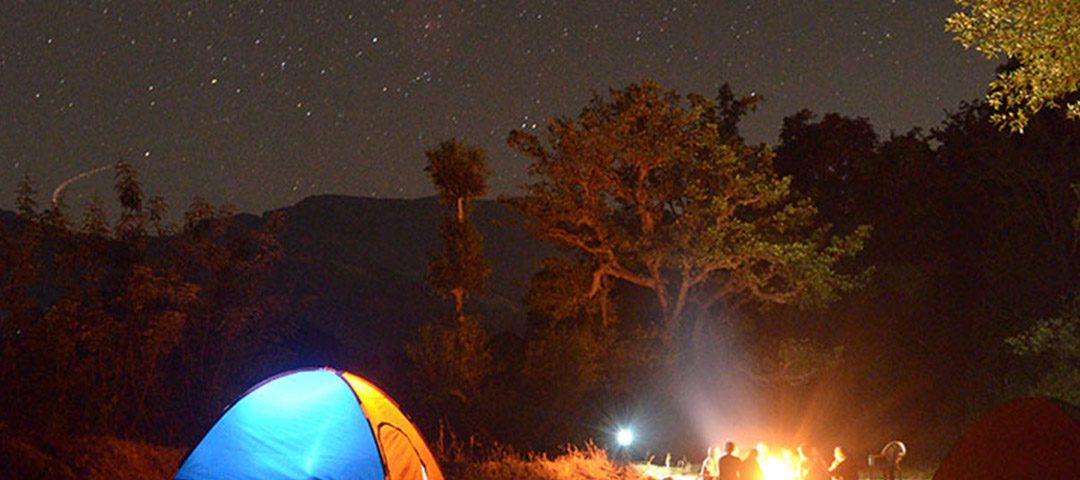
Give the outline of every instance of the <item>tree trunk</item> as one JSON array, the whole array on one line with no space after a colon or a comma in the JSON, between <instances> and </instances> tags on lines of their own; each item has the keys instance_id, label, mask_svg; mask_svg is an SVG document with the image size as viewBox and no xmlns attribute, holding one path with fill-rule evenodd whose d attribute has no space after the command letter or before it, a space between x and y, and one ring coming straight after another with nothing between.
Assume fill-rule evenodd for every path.
<instances>
[{"instance_id":1,"label":"tree trunk","mask_svg":"<svg viewBox=\"0 0 1080 480\"><path fill-rule=\"evenodd\" d=\"M676 361L676 365L680 371L690 372L697 362L697 344L695 336L697 332L697 326L700 320L700 315L707 310L701 308L695 302L688 302L681 308L672 333L674 341L673 345Z\"/></svg>"},{"instance_id":2,"label":"tree trunk","mask_svg":"<svg viewBox=\"0 0 1080 480\"><path fill-rule=\"evenodd\" d=\"M606 329L613 324L613 320L611 317L609 296L610 290L606 277L600 279L601 283L599 292L600 298L599 297L601 320L602 327Z\"/></svg>"},{"instance_id":3,"label":"tree trunk","mask_svg":"<svg viewBox=\"0 0 1080 480\"><path fill-rule=\"evenodd\" d=\"M450 291L454 298L455 306L455 314L459 324L460 325L464 323L465 318L463 302L465 291L463 287L456 287Z\"/></svg>"},{"instance_id":4,"label":"tree trunk","mask_svg":"<svg viewBox=\"0 0 1080 480\"><path fill-rule=\"evenodd\" d=\"M454 298L455 306L455 312L459 327L465 323L464 305L465 288L461 286L456 286L451 292ZM466 220L465 213L465 197L457 196L456 207L457 219L460 224L465 224Z\"/></svg>"}]
</instances>

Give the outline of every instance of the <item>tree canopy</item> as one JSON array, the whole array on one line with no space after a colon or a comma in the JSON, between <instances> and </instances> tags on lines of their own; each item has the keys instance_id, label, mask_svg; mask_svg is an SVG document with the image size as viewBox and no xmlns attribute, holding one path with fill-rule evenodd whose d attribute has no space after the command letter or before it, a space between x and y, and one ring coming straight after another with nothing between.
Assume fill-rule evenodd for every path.
<instances>
[{"instance_id":1,"label":"tree canopy","mask_svg":"<svg viewBox=\"0 0 1080 480\"><path fill-rule=\"evenodd\" d=\"M804 109L784 119L780 135L780 143L776 149L776 168L781 175L791 175L794 189L813 199L824 218L835 225L856 225L859 198L867 196L854 190L866 183L864 178L869 173L879 141L873 127L866 118L848 118L835 113L826 114L818 122L814 113Z\"/></svg>"},{"instance_id":2,"label":"tree canopy","mask_svg":"<svg viewBox=\"0 0 1080 480\"><path fill-rule=\"evenodd\" d=\"M689 305L706 310L721 304L730 311L745 305L772 303L809 305L828 303L858 282L855 276L841 273L838 263L859 250L869 230L861 226L849 235L833 236L815 220L816 210L811 200L793 194L790 178L775 174L772 151L765 145L747 145L738 134L737 121L754 106L755 97L736 98L726 85L714 100L698 95L681 96L647 80L593 99L576 118L551 119L544 138L522 130L511 131L508 144L532 160L529 172L536 181L526 186L527 195L512 201L537 235L590 258L592 268L589 295L599 292L607 279L624 282L652 291L663 313L663 324L669 336L693 324L693 315L684 315Z\"/></svg>"},{"instance_id":3,"label":"tree canopy","mask_svg":"<svg viewBox=\"0 0 1080 480\"><path fill-rule=\"evenodd\" d=\"M1065 0L1018 1L1014 0L955 0L962 9L947 18L946 27L967 48L973 48L991 58L1003 55L1018 62L1016 68L1002 69L990 86L988 101L998 111L993 118L999 125L1015 131L1023 131L1031 117L1044 107L1056 108L1064 106L1072 118L1080 118L1080 98L1066 96L1074 93L1080 85L1080 2Z\"/></svg>"}]
</instances>

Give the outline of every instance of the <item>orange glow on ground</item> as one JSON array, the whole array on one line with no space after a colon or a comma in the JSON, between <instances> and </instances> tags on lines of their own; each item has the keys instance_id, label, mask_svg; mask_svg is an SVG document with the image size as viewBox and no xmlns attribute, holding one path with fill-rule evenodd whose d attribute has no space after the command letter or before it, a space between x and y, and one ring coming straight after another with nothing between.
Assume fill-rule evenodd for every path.
<instances>
[{"instance_id":1,"label":"orange glow on ground","mask_svg":"<svg viewBox=\"0 0 1080 480\"><path fill-rule=\"evenodd\" d=\"M798 480L798 457L791 450L772 448L762 442L756 445L759 452L758 460L765 480ZM696 473L701 463L694 463L682 470L649 464L634 464L641 476L652 479L669 478L673 480L699 480L700 476ZM744 460L747 452L736 452L736 456Z\"/></svg>"}]
</instances>

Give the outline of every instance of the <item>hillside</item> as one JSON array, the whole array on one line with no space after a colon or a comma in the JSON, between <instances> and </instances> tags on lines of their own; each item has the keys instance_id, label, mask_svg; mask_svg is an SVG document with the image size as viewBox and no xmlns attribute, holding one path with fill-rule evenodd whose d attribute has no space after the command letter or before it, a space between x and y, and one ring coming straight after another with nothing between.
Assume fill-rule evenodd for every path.
<instances>
[{"instance_id":1,"label":"hillside","mask_svg":"<svg viewBox=\"0 0 1080 480\"><path fill-rule=\"evenodd\" d=\"M286 231L282 234L286 253L275 274L271 294L286 294L295 305L288 314L300 327L292 349L301 353L301 364L331 364L365 374L388 385L398 384L405 344L415 336L419 324L451 313L449 301L437 297L426 284L427 262L440 248L438 233L439 204L435 198L413 199L380 199L333 195L310 197L278 211L285 215ZM490 332L521 331L526 316L522 306L528 280L543 257L554 250L527 235L511 209L494 201L476 201L472 218L485 239L485 253L493 270L486 291L474 301ZM257 221L254 217L246 216L241 223Z\"/></svg>"}]
</instances>

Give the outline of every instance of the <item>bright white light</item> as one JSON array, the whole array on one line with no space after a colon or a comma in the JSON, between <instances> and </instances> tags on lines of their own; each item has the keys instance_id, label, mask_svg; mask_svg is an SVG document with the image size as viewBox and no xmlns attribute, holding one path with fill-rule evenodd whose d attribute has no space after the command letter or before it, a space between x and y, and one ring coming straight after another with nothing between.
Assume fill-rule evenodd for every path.
<instances>
[{"instance_id":1,"label":"bright white light","mask_svg":"<svg viewBox=\"0 0 1080 480\"><path fill-rule=\"evenodd\" d=\"M620 428L616 436L616 440L618 444L622 447L627 447L633 442L634 438L634 434L630 429L626 428Z\"/></svg>"}]
</instances>

